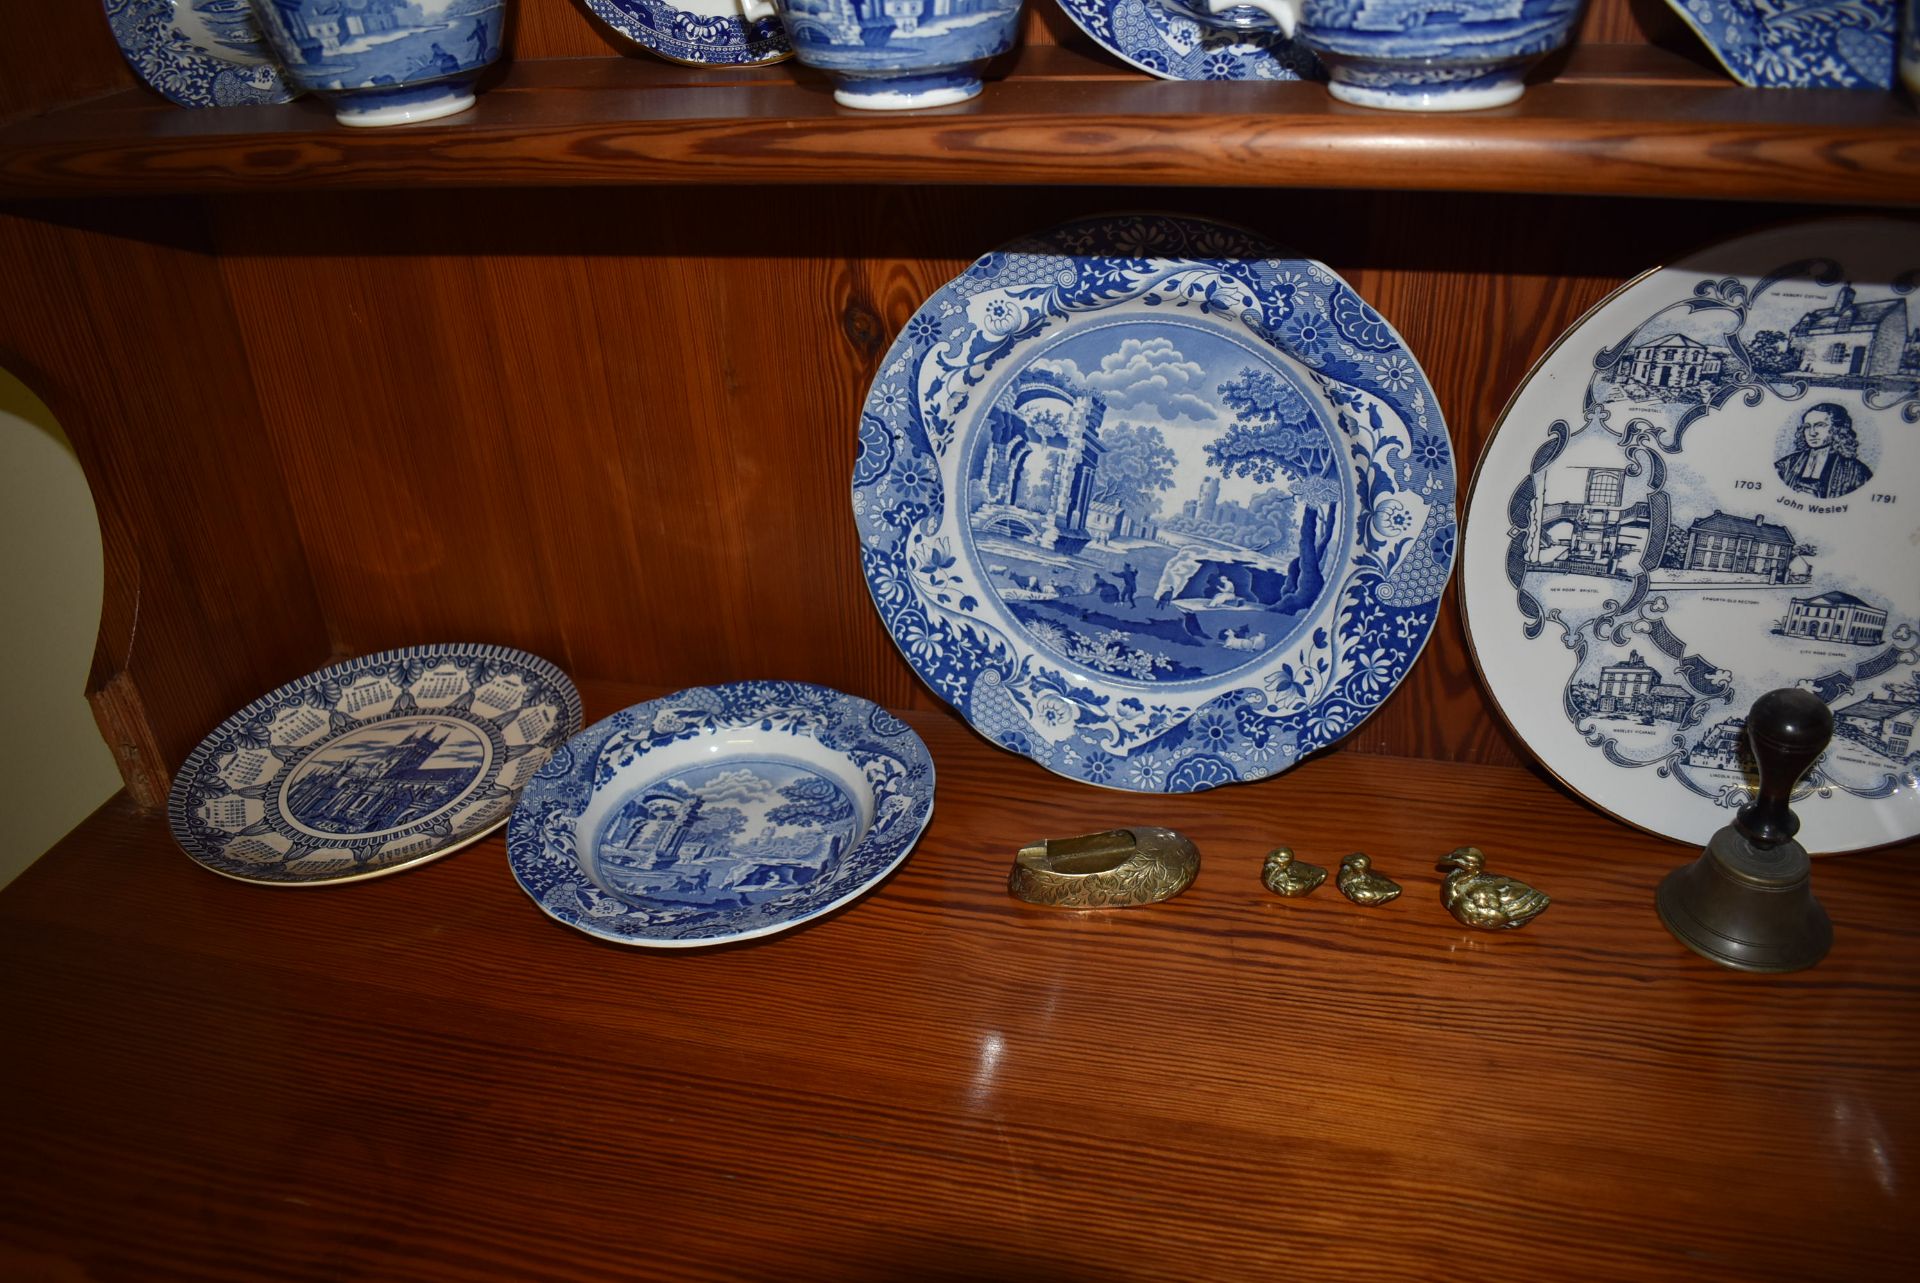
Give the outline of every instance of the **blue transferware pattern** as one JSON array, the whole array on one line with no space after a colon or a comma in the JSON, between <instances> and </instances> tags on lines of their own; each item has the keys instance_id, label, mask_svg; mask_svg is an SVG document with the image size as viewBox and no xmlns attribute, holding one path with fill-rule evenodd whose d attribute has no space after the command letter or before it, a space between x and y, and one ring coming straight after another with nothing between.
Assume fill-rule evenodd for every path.
<instances>
[{"instance_id":1,"label":"blue transferware pattern","mask_svg":"<svg viewBox=\"0 0 1920 1283\"><path fill-rule=\"evenodd\" d=\"M1886 89L1893 87L1898 20L1895 0L1668 0L1668 4L1700 37L1709 50L1738 82L1752 87Z\"/></svg>"},{"instance_id":2,"label":"blue transferware pattern","mask_svg":"<svg viewBox=\"0 0 1920 1283\"><path fill-rule=\"evenodd\" d=\"M580 728L582 707L573 685L559 669L537 656L498 645L459 644L410 647L340 663L281 687L233 715L196 748L176 776L168 805L172 833L183 848L201 865L238 879L282 885L313 885L377 877L449 853L503 824L519 791L552 751Z\"/></svg>"},{"instance_id":3,"label":"blue transferware pattern","mask_svg":"<svg viewBox=\"0 0 1920 1283\"><path fill-rule=\"evenodd\" d=\"M1566 41L1583 0L1254 0L1270 12L1328 68L1330 94L1345 101L1378 108L1417 110L1472 110L1499 106L1516 100L1524 90L1524 75L1534 62Z\"/></svg>"},{"instance_id":4,"label":"blue transferware pattern","mask_svg":"<svg viewBox=\"0 0 1920 1283\"><path fill-rule=\"evenodd\" d=\"M263 30L293 82L328 97L342 123L382 125L438 118L472 106L477 77L499 57L506 18L505 0L252 0Z\"/></svg>"},{"instance_id":5,"label":"blue transferware pattern","mask_svg":"<svg viewBox=\"0 0 1920 1283\"><path fill-rule=\"evenodd\" d=\"M187 108L281 103L293 97L258 30L248 0L105 0L105 10L118 47L142 80L173 102Z\"/></svg>"},{"instance_id":6,"label":"blue transferware pattern","mask_svg":"<svg viewBox=\"0 0 1920 1283\"><path fill-rule=\"evenodd\" d=\"M562 747L528 787L509 824L508 851L514 876L550 917L604 939L631 945L682 947L727 943L786 930L871 890L907 856L931 817L934 767L923 741L904 723L870 702L806 682L757 681L696 688L634 706L588 728Z\"/></svg>"},{"instance_id":7,"label":"blue transferware pattern","mask_svg":"<svg viewBox=\"0 0 1920 1283\"><path fill-rule=\"evenodd\" d=\"M1058 0L1061 9L1097 43L1127 63L1162 78L1176 80L1291 80L1319 78L1322 73L1309 51L1275 31L1231 31L1201 25L1188 15L1150 0Z\"/></svg>"},{"instance_id":8,"label":"blue transferware pattern","mask_svg":"<svg viewBox=\"0 0 1920 1283\"><path fill-rule=\"evenodd\" d=\"M994 742L1072 778L1131 790L1189 792L1272 774L1354 729L1400 681L1428 637L1454 555L1454 462L1446 428L1420 367L1388 324L1331 271L1233 228L1191 218L1121 215L1076 222L987 255L921 306L885 357L860 419L853 502L867 584L887 628L917 673Z\"/></svg>"},{"instance_id":9,"label":"blue transferware pattern","mask_svg":"<svg viewBox=\"0 0 1920 1283\"><path fill-rule=\"evenodd\" d=\"M1762 692L1797 684L1832 705L1837 738L1805 783L1804 840L1817 851L1869 847L1920 831L1920 583L1911 555L1920 530L1910 509L1920 489L1920 319L1912 300L1920 275L1920 228L1859 220L1783 229L1721 247L1643 279L1588 317L1522 391L1483 465L1464 594L1476 647L1494 693L1525 740L1574 788L1633 822L1688 842L1703 842L1752 796L1741 716Z\"/></svg>"},{"instance_id":10,"label":"blue transferware pattern","mask_svg":"<svg viewBox=\"0 0 1920 1283\"><path fill-rule=\"evenodd\" d=\"M987 60L1007 51L1014 41L1023 0L774 0L799 60L834 77L837 100L844 106L884 109L945 105L971 98L981 90L980 68Z\"/></svg>"},{"instance_id":11,"label":"blue transferware pattern","mask_svg":"<svg viewBox=\"0 0 1920 1283\"><path fill-rule=\"evenodd\" d=\"M777 17L743 18L738 0L684 0L680 5L661 0L584 0L592 13L621 35L670 60L696 65L753 65L777 62L792 56L791 47Z\"/></svg>"}]
</instances>

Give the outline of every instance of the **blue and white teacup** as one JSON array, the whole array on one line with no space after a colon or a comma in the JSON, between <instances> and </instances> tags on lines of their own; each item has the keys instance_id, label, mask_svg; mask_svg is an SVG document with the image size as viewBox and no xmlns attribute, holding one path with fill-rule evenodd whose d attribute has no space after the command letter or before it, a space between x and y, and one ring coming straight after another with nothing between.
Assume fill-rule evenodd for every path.
<instances>
[{"instance_id":1,"label":"blue and white teacup","mask_svg":"<svg viewBox=\"0 0 1920 1283\"><path fill-rule=\"evenodd\" d=\"M507 0L251 0L260 25L292 82L329 100L341 124L379 126L431 120L461 112L474 105L476 80L500 55Z\"/></svg>"},{"instance_id":2,"label":"blue and white teacup","mask_svg":"<svg viewBox=\"0 0 1920 1283\"><path fill-rule=\"evenodd\" d=\"M826 72L835 81L835 100L843 106L868 109L905 109L946 105L970 99L981 91L980 70L986 61L1007 51L1016 39L1022 0L743 0L744 15L750 22L777 12L800 63Z\"/></svg>"},{"instance_id":3,"label":"blue and white teacup","mask_svg":"<svg viewBox=\"0 0 1920 1283\"><path fill-rule=\"evenodd\" d=\"M1329 71L1329 93L1342 101L1370 107L1409 110L1472 110L1506 105L1522 96L1526 71L1539 59L1567 42L1583 0L1161 0L1207 24L1245 30L1270 23L1314 53Z\"/></svg>"}]
</instances>

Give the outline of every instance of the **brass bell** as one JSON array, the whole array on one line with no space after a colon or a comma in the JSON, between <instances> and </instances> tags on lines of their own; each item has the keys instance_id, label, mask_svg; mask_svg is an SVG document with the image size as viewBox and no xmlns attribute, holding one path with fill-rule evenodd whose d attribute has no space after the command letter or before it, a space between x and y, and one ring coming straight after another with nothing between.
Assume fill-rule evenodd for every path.
<instances>
[{"instance_id":1,"label":"brass bell","mask_svg":"<svg viewBox=\"0 0 1920 1283\"><path fill-rule=\"evenodd\" d=\"M1829 952L1833 932L1828 914L1812 893L1808 852L1794 839L1800 824L1788 805L1793 787L1828 746L1835 726L1830 708L1810 691L1792 688L1770 691L1754 702L1744 727L1760 776L1755 799L1736 813L1735 821L1715 834L1699 858L1665 877L1656 894L1656 906L1664 924L1681 943L1710 960L1732 968L1761 972L1786 972L1814 966Z\"/></svg>"}]
</instances>

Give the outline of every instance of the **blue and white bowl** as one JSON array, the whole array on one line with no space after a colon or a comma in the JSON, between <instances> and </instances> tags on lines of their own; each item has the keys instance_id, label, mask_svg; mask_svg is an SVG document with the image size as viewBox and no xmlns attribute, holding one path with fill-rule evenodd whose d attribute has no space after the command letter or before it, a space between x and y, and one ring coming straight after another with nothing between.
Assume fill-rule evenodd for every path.
<instances>
[{"instance_id":1,"label":"blue and white bowl","mask_svg":"<svg viewBox=\"0 0 1920 1283\"><path fill-rule=\"evenodd\" d=\"M778 932L830 911L873 888L906 858L931 817L935 774L928 749L910 727L872 703L825 687L799 682L759 681L694 688L633 706L586 729L560 748L529 785L509 824L508 855L516 879L547 915L589 934L621 944L675 948L726 943Z\"/></svg>"},{"instance_id":2,"label":"blue and white bowl","mask_svg":"<svg viewBox=\"0 0 1920 1283\"><path fill-rule=\"evenodd\" d=\"M380 126L429 121L464 111L474 105L476 80L500 55L507 0L251 0L261 28L293 83L329 99L342 125Z\"/></svg>"},{"instance_id":3,"label":"blue and white bowl","mask_svg":"<svg viewBox=\"0 0 1920 1283\"><path fill-rule=\"evenodd\" d=\"M1526 71L1538 60L1567 42L1583 0L1162 0L1208 24L1245 30L1262 14L1314 53L1328 70L1330 93L1338 100L1375 108L1442 111L1484 109L1512 103L1522 95Z\"/></svg>"},{"instance_id":4,"label":"blue and white bowl","mask_svg":"<svg viewBox=\"0 0 1920 1283\"><path fill-rule=\"evenodd\" d=\"M777 11L799 62L828 73L835 81L835 101L846 107L887 110L948 105L970 99L981 91L980 71L984 63L1010 49L1016 37L1022 0L749 0L744 9L749 19Z\"/></svg>"}]
</instances>

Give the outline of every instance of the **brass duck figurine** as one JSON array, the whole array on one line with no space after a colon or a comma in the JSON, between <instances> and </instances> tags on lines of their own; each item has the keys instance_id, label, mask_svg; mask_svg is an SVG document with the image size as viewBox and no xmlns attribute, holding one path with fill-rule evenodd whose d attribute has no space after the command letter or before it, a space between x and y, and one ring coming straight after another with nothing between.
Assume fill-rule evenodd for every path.
<instances>
[{"instance_id":1,"label":"brass duck figurine","mask_svg":"<svg viewBox=\"0 0 1920 1283\"><path fill-rule=\"evenodd\" d=\"M1300 897L1310 894L1325 881L1328 871L1324 868L1296 860L1291 848L1282 846L1274 849L1266 857L1262 873L1262 882L1270 890L1284 897Z\"/></svg>"},{"instance_id":2,"label":"brass duck figurine","mask_svg":"<svg viewBox=\"0 0 1920 1283\"><path fill-rule=\"evenodd\" d=\"M1524 926L1548 907L1551 902L1547 895L1516 879L1502 875L1484 872L1485 855L1477 847L1465 846L1450 853L1438 863L1437 868L1448 870L1441 891L1442 902L1455 919L1466 926L1486 930L1514 929Z\"/></svg>"},{"instance_id":3,"label":"brass duck figurine","mask_svg":"<svg viewBox=\"0 0 1920 1283\"><path fill-rule=\"evenodd\" d=\"M1357 852L1344 857L1336 882L1339 890L1351 901L1361 906L1372 907L1387 903L1400 895L1403 888L1391 879L1372 871L1370 856Z\"/></svg>"}]
</instances>

